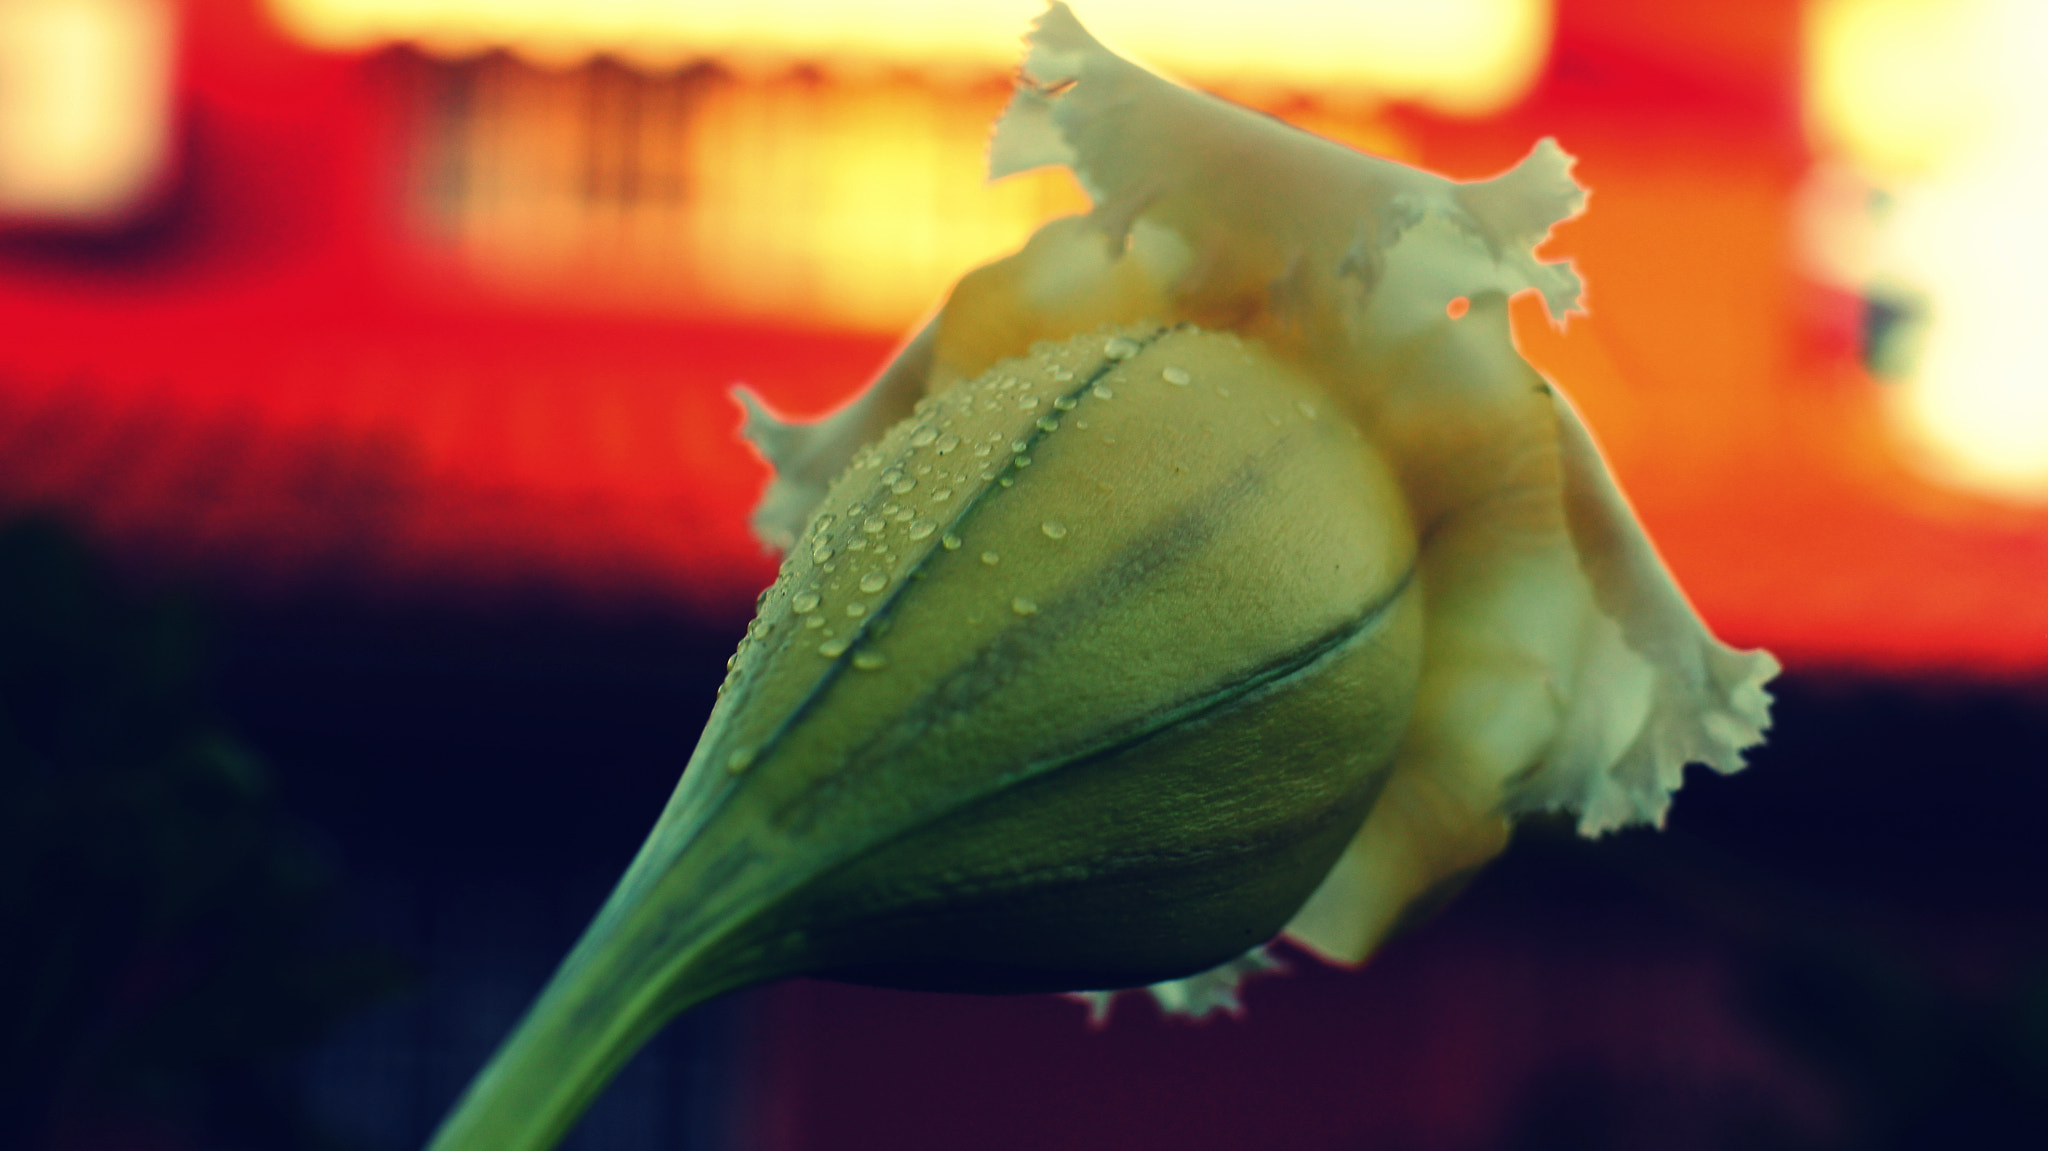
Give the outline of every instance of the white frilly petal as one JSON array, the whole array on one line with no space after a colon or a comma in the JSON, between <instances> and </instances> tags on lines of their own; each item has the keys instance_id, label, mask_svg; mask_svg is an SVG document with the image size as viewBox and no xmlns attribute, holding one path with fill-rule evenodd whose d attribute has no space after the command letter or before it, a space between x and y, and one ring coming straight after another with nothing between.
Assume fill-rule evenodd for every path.
<instances>
[{"instance_id":1,"label":"white frilly petal","mask_svg":"<svg viewBox=\"0 0 2048 1151\"><path fill-rule=\"evenodd\" d=\"M785 421L769 410L751 389L735 386L733 396L746 412L740 432L773 468L772 481L754 510L751 526L765 547L785 552L804 531L831 482L847 467L857 451L909 415L925 393L936 326L934 321L913 336L869 386L849 402L826 417L810 422Z\"/></svg>"},{"instance_id":2,"label":"white frilly petal","mask_svg":"<svg viewBox=\"0 0 2048 1151\"><path fill-rule=\"evenodd\" d=\"M1152 984L1140 989L1072 992L1068 996L1088 1006L1090 1025L1105 1026L1120 995L1144 993L1153 999L1164 1016L1200 1020L1218 1014L1240 1017L1244 1009L1241 999L1242 986L1251 979L1264 974L1285 974L1288 966L1266 946L1257 947L1220 966L1179 979Z\"/></svg>"},{"instance_id":3,"label":"white frilly petal","mask_svg":"<svg viewBox=\"0 0 2048 1151\"><path fill-rule=\"evenodd\" d=\"M1313 273L1348 275L1372 288L1381 252L1424 218L1452 222L1450 246L1466 248L1463 281L1444 283L1442 298L1427 301L1438 313L1453 296L1538 288L1556 320L1578 305L1579 280L1566 263L1539 263L1529 250L1555 223L1579 212L1585 195L1569 176L1571 158L1547 139L1519 166L1495 180L1461 184L1412 167L1360 153L1215 97L1173 83L1115 55L1093 38L1065 4L1054 2L1034 25L1016 93L995 128L989 158L991 178L1058 163L1070 167L1095 204L1093 216L1111 238L1119 240L1138 216L1180 232L1197 254L1195 275L1177 285L1191 313L1208 298L1266 286L1301 263Z\"/></svg>"},{"instance_id":4,"label":"white frilly petal","mask_svg":"<svg viewBox=\"0 0 2048 1151\"><path fill-rule=\"evenodd\" d=\"M1582 690L1543 771L1513 798L1516 809L1576 810L1581 834L1593 836L1636 822L1662 826L1672 793L1680 786L1684 765L1699 762L1725 774L1745 766L1744 750L1761 743L1770 724L1770 696L1763 686L1781 670L1777 660L1765 651L1738 651L1718 641L1707 629L1669 573L1610 474L1583 422L1562 394L1552 390L1557 413L1567 522L1600 613L1596 659L1618 664L1601 675L1581 677L1593 690ZM1571 737L1603 721L1609 740L1576 744ZM1617 731L1629 736L1621 747L1606 746Z\"/></svg>"},{"instance_id":5,"label":"white frilly petal","mask_svg":"<svg viewBox=\"0 0 2048 1151\"><path fill-rule=\"evenodd\" d=\"M1499 178L1463 183L1357 152L1156 76L1110 53L1058 2L1035 23L1016 92L991 138L991 176L1066 164L1094 201L1090 214L1046 224L1019 253L967 275L942 310L857 401L815 425L781 423L748 397L748 434L778 472L754 520L761 538L783 548L801 532L830 479L922 396L1030 347L1108 323L1191 321L1261 340L1324 385L1366 438L1395 461L1424 540L1421 562L1428 633L1417 711L1386 788L1353 843L1286 933L1322 956L1358 963L1405 920L1503 849L1512 817L1541 810L1572 810L1588 836L1633 823L1660 824L1688 762L1734 772L1768 726L1772 656L1729 648L1714 638L1671 579L1572 407L1518 357L1508 325L1507 297L1534 289L1558 323L1579 306L1581 284L1568 263L1537 260L1535 245L1585 204L1568 155L1551 139ZM1169 1013L1229 1009L1240 976L1263 968L1254 957L1153 990ZM1447 319L1444 307L1458 296L1471 301L1466 319Z\"/></svg>"}]
</instances>

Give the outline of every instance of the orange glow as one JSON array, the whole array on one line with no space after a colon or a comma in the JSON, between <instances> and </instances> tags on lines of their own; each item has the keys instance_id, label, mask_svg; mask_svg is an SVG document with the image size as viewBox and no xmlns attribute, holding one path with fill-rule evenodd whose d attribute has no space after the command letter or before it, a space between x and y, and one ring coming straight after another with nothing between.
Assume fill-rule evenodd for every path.
<instances>
[{"instance_id":1,"label":"orange glow","mask_svg":"<svg viewBox=\"0 0 2048 1151\"><path fill-rule=\"evenodd\" d=\"M889 75L824 83L800 76L749 82L714 73L668 79L597 67L552 73L500 58L456 67L449 79L463 94L431 135L441 154L428 170L446 173L446 187L425 189L437 220L470 265L495 282L538 293L571 292L616 308L793 320L806 325L894 333L917 319L963 271L1013 249L1045 218L1086 208L1086 200L1063 174L1040 173L988 187L981 171L987 127L1006 92L1000 80L937 86Z\"/></svg>"},{"instance_id":2,"label":"orange glow","mask_svg":"<svg viewBox=\"0 0 2048 1151\"><path fill-rule=\"evenodd\" d=\"M209 127L147 249L0 245L0 508L58 508L112 545L236 587L360 586L381 597L539 586L591 603L635 596L720 619L740 617L772 569L744 525L765 474L739 441L726 387L744 379L784 412L814 414L851 395L903 330L1000 232L1079 203L1068 187L983 183L979 165L1004 73L698 70L659 76L602 62L555 72L499 55L454 64L402 51L342 57L285 41L234 3L183 6L184 103ZM1592 314L1561 333L1518 309L1517 340L1576 400L1684 586L1723 635L1777 649L1792 667L2035 677L2048 667L2048 517L2020 502L1970 496L1903 465L1892 396L1861 364L1862 288L1876 268L1878 216L1855 217L1875 180L1837 153L1820 181L1798 118L1799 7L1784 0L1650 7L1624 0L1582 0L1559 10L1558 64L1514 111L1487 121L1456 120L1341 94L1231 89L1290 121L1466 179L1498 173L1549 133L1576 155L1593 200L1548 250L1580 261ZM888 199L860 188L860 155L894 123ZM397 214L394 171L410 172L414 216ZM1799 236L1794 212L1847 225ZM823 304L824 285L873 299Z\"/></svg>"}]
</instances>

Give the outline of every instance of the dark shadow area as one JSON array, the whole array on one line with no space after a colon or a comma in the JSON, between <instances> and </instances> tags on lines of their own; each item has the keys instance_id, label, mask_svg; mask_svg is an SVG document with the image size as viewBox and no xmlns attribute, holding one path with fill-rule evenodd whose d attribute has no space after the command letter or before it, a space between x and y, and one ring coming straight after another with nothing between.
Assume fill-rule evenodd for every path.
<instances>
[{"instance_id":1,"label":"dark shadow area","mask_svg":"<svg viewBox=\"0 0 2048 1151\"><path fill-rule=\"evenodd\" d=\"M1794 676L1780 682L1776 729L1748 772L1723 779L1695 769L1666 829L1588 841L1539 820L1452 905L1356 975L1313 966L1253 986L1246 1021L1188 1028L1128 1007L1099 1034L1066 1002L913 995L801 983L708 1005L670 1026L608 1090L565 1146L582 1151L736 1147L769 1130L777 1147L1176 1147L1430 1148L1856 1151L2048 1144L2048 844L2035 825L2048 800L2048 703L2038 687ZM289 599L217 595L203 607L124 587L48 524L0 535L0 780L6 1099L6 1147L405 1151L418 1145L537 992L650 828L689 754L739 630L644 606L600 611L544 593L381 602L328 589Z\"/></svg>"}]
</instances>

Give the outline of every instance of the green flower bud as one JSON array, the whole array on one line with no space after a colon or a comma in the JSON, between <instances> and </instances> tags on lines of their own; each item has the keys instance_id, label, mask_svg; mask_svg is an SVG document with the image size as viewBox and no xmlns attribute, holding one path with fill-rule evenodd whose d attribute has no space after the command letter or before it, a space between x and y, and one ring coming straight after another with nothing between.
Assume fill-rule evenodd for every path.
<instances>
[{"instance_id":1,"label":"green flower bud","mask_svg":"<svg viewBox=\"0 0 2048 1151\"><path fill-rule=\"evenodd\" d=\"M1098 332L1042 348L931 399L859 457L834 485L763 602L677 794L619 889L526 1024L441 1137L440 1147L544 1147L618 1061L673 1011L734 986L800 973L918 988L1011 992L1133 986L1186 976L1224 963L1277 934L1327 874L1370 810L1409 718L1423 640L1414 533L1393 472L1350 423L1319 411L1317 391L1257 345L1191 327Z\"/></svg>"},{"instance_id":2,"label":"green flower bud","mask_svg":"<svg viewBox=\"0 0 2048 1151\"><path fill-rule=\"evenodd\" d=\"M1516 355L1507 325L1508 295L1534 288L1558 316L1577 303L1577 276L1530 249L1584 198L1554 142L1499 178L1464 185L1350 151L1154 77L1106 51L1058 3L1038 22L1017 94L991 145L995 174L1056 162L1074 169L1096 210L1046 225L1017 254L972 273L862 397L816 425L782 424L752 403L748 431L778 472L754 520L763 539L788 550L675 795L620 885L531 1012L436 1136L436 1151L538 1151L552 1145L614 1070L673 1013L734 987L801 973L919 988L1006 991L1154 988L1163 1005L1196 1014L1231 1003L1235 980L1270 964L1255 949L1278 932L1331 961L1353 963L1504 847L1515 815L1569 809L1587 834L1661 818L1688 762L1733 772L1767 725L1772 658L1715 641L1669 577L1568 403Z\"/></svg>"}]
</instances>

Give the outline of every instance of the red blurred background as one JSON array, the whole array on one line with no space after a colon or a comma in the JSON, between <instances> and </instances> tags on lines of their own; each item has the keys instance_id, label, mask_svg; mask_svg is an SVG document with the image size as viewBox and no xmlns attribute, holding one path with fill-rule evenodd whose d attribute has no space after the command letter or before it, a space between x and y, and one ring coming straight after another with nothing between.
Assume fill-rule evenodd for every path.
<instances>
[{"instance_id":1,"label":"red blurred background","mask_svg":"<svg viewBox=\"0 0 2048 1151\"><path fill-rule=\"evenodd\" d=\"M764 469L736 440L728 386L744 379L789 411L819 411L849 395L885 356L896 335L954 275L947 245L874 303L826 259L804 265L805 246L821 249L805 188L837 173L804 145L923 135L922 170L875 168L870 176L972 214L981 195L1024 222L1079 202L1058 185L984 193L973 178L981 130L1005 98L1004 76L842 75L824 67L740 78L711 61L652 75L600 58L564 72L499 54L446 63L400 45L346 56L299 47L254 2L215 0L178 5L171 163L143 206L110 223L0 217L0 501L59 508L115 547L260 590L339 580L377 597L540 583L577 599L656 598L717 618L736 614L773 569L742 527ZM1499 172L1544 134L1563 140L1594 195L1588 215L1562 228L1549 249L1581 262L1593 315L1553 334L1524 303L1518 331L1528 355L1575 394L1686 588L1735 643L1773 646L1791 663L2014 676L2048 667L2048 512L1944 489L1912 472L1879 415L1881 385L1865 366L1867 302L1804 277L1794 256L1795 197L1815 160L1800 115L1801 4L1786 0L1659 7L1577 0L1559 7L1549 58L1534 88L1502 113L1451 119L1416 106L1325 107L1313 91L1253 92L1275 111L1460 178ZM707 123L722 105L727 139L690 138L691 153L658 168L661 110ZM759 178L726 200L689 162ZM715 201L686 221L676 214L692 196Z\"/></svg>"},{"instance_id":2,"label":"red blurred background","mask_svg":"<svg viewBox=\"0 0 2048 1151\"><path fill-rule=\"evenodd\" d=\"M738 439L729 386L745 380L786 412L827 410L857 388L945 283L957 255L1079 201L1057 176L986 194L974 180L1008 77L819 62L765 72L708 60L662 71L604 58L542 66L505 51L445 60L399 43L347 54L305 47L258 0L177 0L167 162L134 205L110 218L0 210L0 510L50 511L144 581L184 583L224 607L239 636L228 691L283 761L296 755L320 769L294 793L368 874L369 920L486 967L508 951L495 929L461 927L485 883L434 848L448 826L474 817L473 790L501 788L502 826L465 831L472 861L534 853L564 766L449 733L466 720L518 731L518 701L563 703L561 748L598 747L574 802L625 813L575 816L622 862L692 738L714 670L773 565L744 520L767 475ZM1692 794L1702 827L1802 882L1911 890L1938 908L1950 897L1914 886L1912 851L1870 863L1881 836L1807 833L1844 785L1876 790L1870 828L1910 822L1928 758L2042 762L2032 703L2048 665L2048 510L2015 497L1974 496L1914 466L1884 415L1874 303L1810 276L1797 258L1797 202L1818 158L1801 110L1803 4L1794 0L1648 5L1559 0L1549 51L1534 85L1504 110L1452 117L1419 104L1364 104L1278 85L1235 93L1288 118L1462 179L1494 174L1554 135L1594 193L1547 250L1579 260L1592 316L1553 331L1519 300L1517 334L1527 355L1573 393L1682 583L1725 639L1771 648L1794 670L1791 705L1824 712L1854 687L1855 708L1834 713L1833 744L1795 731L1781 765L1863 757L1868 773L1800 775L1745 824L1736 779ZM744 999L633 1092L681 1091L681 1066L737 1116L662 1143L796 1148L1722 1146L1660 1125L1666 1116L1770 1113L1821 1146L1845 1124L1828 1078L1732 1017L1729 939L1755 940L1800 917L1744 902L1668 861L1619 881L1561 848L1474 897L1477 910L1397 946L1366 978L1315 972L1259 986L1249 1021L1210 1029L1165 1025L1140 1010L1091 1036L1076 1006L921 997L802 984ZM351 1109L404 1097L365 1145L419 1138L595 896L590 864L545 903L548 923L464 1023L438 1009L367 1025L315 1060L314 1095ZM858 159L861 140L898 152L888 176L911 206L821 222L806 189L853 177L804 151L821 139ZM886 286L857 291L866 256L841 233L959 213L921 262L877 268ZM1577 1137L1543 1099L1650 1083L1641 1113ZM447 697L454 717L379 719L373 677ZM578 722L645 721L667 756L611 748ZM423 1018L467 1031L424 1054L392 1037ZM391 756L390 780L349 783L348 757ZM1944 727L2007 733L1982 746L1931 740ZM1961 902L2003 924L2000 882ZM1698 913L1642 913L1642 888ZM1932 704L1893 685L1948 685Z\"/></svg>"}]
</instances>

